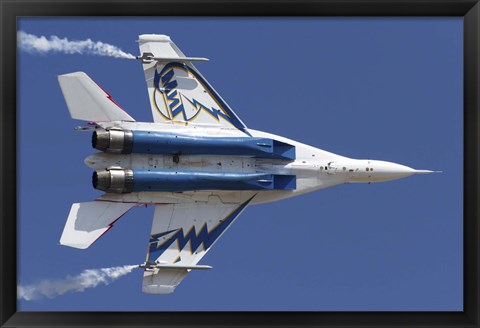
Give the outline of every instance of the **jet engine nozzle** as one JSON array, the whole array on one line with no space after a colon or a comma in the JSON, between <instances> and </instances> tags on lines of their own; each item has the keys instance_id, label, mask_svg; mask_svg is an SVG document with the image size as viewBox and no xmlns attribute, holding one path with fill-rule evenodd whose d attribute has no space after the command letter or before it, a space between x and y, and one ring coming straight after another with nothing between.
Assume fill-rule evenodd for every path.
<instances>
[{"instance_id":1,"label":"jet engine nozzle","mask_svg":"<svg viewBox=\"0 0 480 328\"><path fill-rule=\"evenodd\" d=\"M94 172L92 178L92 183L94 188L100 190L104 191L108 193L129 193L133 191L133 170L115 169L108 169L106 170L99 170Z\"/></svg>"},{"instance_id":2,"label":"jet engine nozzle","mask_svg":"<svg viewBox=\"0 0 480 328\"><path fill-rule=\"evenodd\" d=\"M133 132L128 130L106 129L108 130L97 130L93 132L92 137L92 147L101 151L113 153L117 153L128 154L132 152L133 144Z\"/></svg>"}]
</instances>

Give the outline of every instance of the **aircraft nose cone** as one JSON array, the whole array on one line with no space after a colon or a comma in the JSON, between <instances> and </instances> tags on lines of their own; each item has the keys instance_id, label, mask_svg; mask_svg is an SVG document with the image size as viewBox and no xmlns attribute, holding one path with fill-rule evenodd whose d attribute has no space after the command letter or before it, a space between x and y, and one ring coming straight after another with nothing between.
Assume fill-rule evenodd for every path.
<instances>
[{"instance_id":1,"label":"aircraft nose cone","mask_svg":"<svg viewBox=\"0 0 480 328\"><path fill-rule=\"evenodd\" d=\"M373 171L372 177L377 181L386 181L398 179L406 177L411 175L417 173L416 170L406 166L394 163L382 161L373 161L372 165Z\"/></svg>"}]
</instances>

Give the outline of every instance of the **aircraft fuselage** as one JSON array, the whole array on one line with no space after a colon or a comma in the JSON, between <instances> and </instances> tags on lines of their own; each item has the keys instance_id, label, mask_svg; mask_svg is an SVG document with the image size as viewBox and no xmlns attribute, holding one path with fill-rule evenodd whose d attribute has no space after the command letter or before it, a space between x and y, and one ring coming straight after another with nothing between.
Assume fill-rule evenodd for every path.
<instances>
[{"instance_id":1,"label":"aircraft fuselage","mask_svg":"<svg viewBox=\"0 0 480 328\"><path fill-rule=\"evenodd\" d=\"M110 122L104 128L116 131L133 131L133 135L142 135L134 131L167 132L167 136L174 139L181 138L186 139L191 150L185 154L176 152L169 154L147 153L145 149L140 153L102 152L93 154L85 159L85 163L97 172L94 178L97 182L96 188L108 192L100 198L111 201L132 202L156 203L171 202L172 198L182 200L182 192L200 200L205 199L212 191L225 197L224 201L228 201L230 191L243 192L246 198L253 191L257 194L252 203L256 204L274 201L345 183L366 183L386 181L402 178L417 173L428 173L432 171L419 171L400 164L376 160L354 159L338 155L279 136L259 131L249 129L247 137L243 131L214 128L201 130L202 134L198 136L196 128L189 128L184 126L137 122ZM269 154L252 157L242 151L242 146L238 141L243 137L277 141L294 147L294 156L289 158ZM110 189L100 186L98 181L101 177L105 178L108 173L108 181L120 178L125 174L136 182L130 189ZM198 147L205 143L214 145L219 144L217 154L211 148L209 154L202 154ZM235 140L232 147L225 147L224 140ZM289 181L285 181L286 177L295 177L294 185ZM234 153L236 148L239 152L238 156ZM96 133L101 134L102 130Z\"/></svg>"}]
</instances>

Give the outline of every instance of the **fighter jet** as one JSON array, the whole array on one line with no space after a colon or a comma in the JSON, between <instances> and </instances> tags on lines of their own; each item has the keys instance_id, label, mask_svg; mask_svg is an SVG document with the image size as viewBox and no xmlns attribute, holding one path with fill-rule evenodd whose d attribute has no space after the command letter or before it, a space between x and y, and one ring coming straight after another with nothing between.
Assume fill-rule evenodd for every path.
<instances>
[{"instance_id":1,"label":"fighter jet","mask_svg":"<svg viewBox=\"0 0 480 328\"><path fill-rule=\"evenodd\" d=\"M92 202L73 203L60 240L62 245L83 249L88 247L109 230L120 217L134 206L149 205L156 207L145 262L140 267L144 269L142 290L146 293L161 294L171 293L191 270L212 268L198 263L248 205L271 202L346 183L367 183L388 181L433 171L415 169L387 161L348 158L269 133L249 129L194 66L192 62L208 60L204 58L185 56L167 35L144 34L139 36L140 60L144 70L153 118L153 122L138 122L118 105L108 94L82 71L59 76L59 83L72 118L89 122L81 130L93 130L92 147L100 151L85 159L85 164L94 170L92 178L93 187L106 192Z\"/></svg>"}]
</instances>

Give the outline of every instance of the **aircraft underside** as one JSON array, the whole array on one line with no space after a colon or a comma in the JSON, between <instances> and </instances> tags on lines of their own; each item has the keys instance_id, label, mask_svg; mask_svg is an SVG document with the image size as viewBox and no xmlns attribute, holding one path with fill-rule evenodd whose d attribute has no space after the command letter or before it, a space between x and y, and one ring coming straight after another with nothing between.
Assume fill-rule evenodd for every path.
<instances>
[{"instance_id":1,"label":"aircraft underside","mask_svg":"<svg viewBox=\"0 0 480 328\"><path fill-rule=\"evenodd\" d=\"M153 205L155 209L145 262L140 267L144 269L142 290L147 293L163 294L172 292L191 270L205 270L211 266L197 264L247 206L279 200L344 183L366 183L394 180L418 173L430 173L390 162L371 160L357 160L335 154L282 137L248 128L192 64L205 58L185 56L167 35L139 35L140 55L136 58L142 62L154 122L137 122L85 73L77 72L59 76L59 82L72 118L89 122L77 130L92 131L92 146L99 151L85 159L85 164L94 170L92 177L93 187L105 193L93 201L73 204L60 240L62 245L83 249L90 246L110 229L116 221L134 206Z\"/></svg>"}]
</instances>

